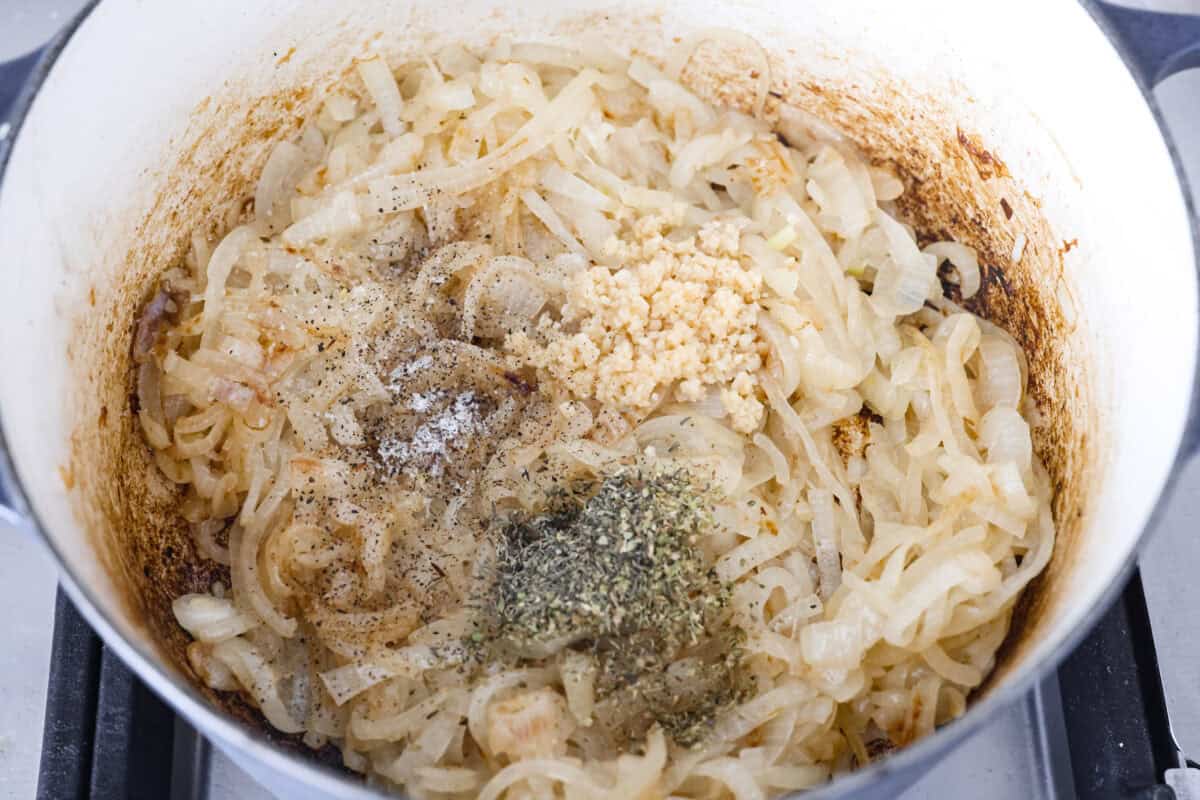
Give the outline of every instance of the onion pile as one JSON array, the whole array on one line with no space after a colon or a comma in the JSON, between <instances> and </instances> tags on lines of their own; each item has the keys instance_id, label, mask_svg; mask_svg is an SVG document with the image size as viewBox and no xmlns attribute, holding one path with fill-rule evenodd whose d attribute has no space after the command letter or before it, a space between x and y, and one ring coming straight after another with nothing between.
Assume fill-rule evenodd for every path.
<instances>
[{"instance_id":1,"label":"onion pile","mask_svg":"<svg viewBox=\"0 0 1200 800\"><path fill-rule=\"evenodd\" d=\"M408 63L362 60L293 141L279 143L263 167L252 211L214 242L197 233L186 266L167 271L136 332L138 419L163 475L180 486L180 512L195 532L198 556L229 565L228 585L175 601L194 673L214 689L242 692L274 727L315 747L338 746L348 767L414 797L550 798L663 796L752 800L813 786L956 717L993 665L1019 593L1047 564L1054 541L1050 482L1032 447L1025 358L1010 336L943 298L940 265L965 299L981 287L978 255L956 242L919 243L894 206L904 184L866 161L839 134L795 108L782 109L786 145L761 118L716 107L682 83L699 48L736 47L759 66L758 112L771 88L770 62L757 44L731 32L707 32L685 40L660 63L590 45L498 43L480 52L453 45ZM715 715L697 744L686 748L656 725L632 748L608 736L616 707L593 652L572 641L533 656L481 663L470 645L478 599L487 595L491 521L500 514L539 514L562 481L587 482L637 468L685 471L717 493L711 524L694 544L714 578L731 588L722 621L737 628L738 667L755 688ZM602 401L513 353L513 336L545 344L579 332L568 302L591 270L609 270L617 283L647 219L655 218L658 252L674 253L686 273L700 237L725 237L708 247L754 278L747 355L736 388L714 371L687 390L649 375L637 409ZM716 324L709 299L679 297L670 325ZM760 413L735 426L727 404L732 390ZM677 672L718 657L700 646L680 655ZM628 326L605 347L618 354L636 332Z\"/></svg>"}]
</instances>

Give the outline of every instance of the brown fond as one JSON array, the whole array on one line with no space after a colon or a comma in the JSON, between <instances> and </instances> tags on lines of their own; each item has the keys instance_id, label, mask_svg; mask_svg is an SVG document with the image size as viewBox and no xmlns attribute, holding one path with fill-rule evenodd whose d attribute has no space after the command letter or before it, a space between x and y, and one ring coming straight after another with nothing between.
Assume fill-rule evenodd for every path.
<instances>
[{"instance_id":1,"label":"brown fond","mask_svg":"<svg viewBox=\"0 0 1200 800\"><path fill-rule=\"evenodd\" d=\"M148 297L158 275L183 257L192 230L200 224L214 235L237 218L273 143L294 133L317 104L315 91L301 89L250 100L231 95L204 101L195 109L189 132L175 147L176 159L162 174L158 199L142 221L119 275L112 284L92 287L92 303L81 314L75 349L69 354L82 382L70 463L63 476L74 488L78 511L105 566L114 577L134 618L141 620L165 659L232 715L267 730L256 711L233 694L212 692L195 681L184 652L190 638L175 623L170 602L184 592L206 591L215 579L228 582L227 570L200 559L176 509L180 493L158 471L131 412L133 377L129 353L136 311ZM967 305L1017 337L1030 364L1030 389L1046 422L1035 431L1035 445L1052 478L1059 539L1051 566L1023 595L994 674L980 691L985 692L1018 665L1068 598L1059 590L1074 563L1097 440L1089 383L1068 358L1071 330L1059 305L1064 233L1051 231L1037 203L1008 172L1002 158L973 132L963 130L937 99L880 75L871 85L825 86L777 63L765 114L776 119L780 102L792 103L836 125L875 163L891 165L908 185L900 207L923 239L952 238L978 249L985 269L982 292ZM748 59L707 47L689 65L684 78L701 93L723 106L751 110L755 84ZM1019 263L1012 260L1014 242L1022 232L1028 241Z\"/></svg>"}]
</instances>

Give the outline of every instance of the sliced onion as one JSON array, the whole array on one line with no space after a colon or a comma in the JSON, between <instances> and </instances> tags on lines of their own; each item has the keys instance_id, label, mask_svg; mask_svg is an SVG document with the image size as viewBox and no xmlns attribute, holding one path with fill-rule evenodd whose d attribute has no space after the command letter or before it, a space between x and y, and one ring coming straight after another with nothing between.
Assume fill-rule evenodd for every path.
<instances>
[{"instance_id":1,"label":"sliced onion","mask_svg":"<svg viewBox=\"0 0 1200 800\"><path fill-rule=\"evenodd\" d=\"M656 66L644 58L635 56L628 65L627 74L630 79L650 92L652 103L658 104L662 97L655 98L655 87L669 86L678 90L680 98L684 98L682 103L662 103L663 111L683 107L694 108L703 116L699 118L711 123L714 116L704 103L677 82L669 77Z\"/></svg>"},{"instance_id":2,"label":"sliced onion","mask_svg":"<svg viewBox=\"0 0 1200 800\"><path fill-rule=\"evenodd\" d=\"M604 474L631 456L630 448L617 449L605 447L589 440L577 440L553 444L545 451L549 455L562 456L575 461L598 474Z\"/></svg>"},{"instance_id":3,"label":"sliced onion","mask_svg":"<svg viewBox=\"0 0 1200 800\"><path fill-rule=\"evenodd\" d=\"M570 231L554 209L537 193L532 190L524 190L520 196L525 205L546 228L553 235L570 251L582 254L586 252L584 248Z\"/></svg>"},{"instance_id":4,"label":"sliced onion","mask_svg":"<svg viewBox=\"0 0 1200 800\"><path fill-rule=\"evenodd\" d=\"M891 258L879 269L872 298L873 302L887 312L896 315L910 314L919 310L933 293L936 282L936 259L921 253L909 232L898 222L884 212L877 210L874 214L874 222L885 234L889 243Z\"/></svg>"},{"instance_id":5,"label":"sliced onion","mask_svg":"<svg viewBox=\"0 0 1200 800\"><path fill-rule=\"evenodd\" d=\"M823 601L828 602L841 583L842 569L839 538L834 513L833 495L829 491L811 488L808 492L808 500L813 510L812 533L819 578L819 595Z\"/></svg>"},{"instance_id":6,"label":"sliced onion","mask_svg":"<svg viewBox=\"0 0 1200 800\"><path fill-rule=\"evenodd\" d=\"M813 437L804 422L787 401L773 380L768 377L761 382L769 401L771 409L778 415L785 428L795 435L802 444L809 461L817 472L819 478L838 498L843 507L849 509L857 507L852 495L844 484L835 477L819 450Z\"/></svg>"},{"instance_id":7,"label":"sliced onion","mask_svg":"<svg viewBox=\"0 0 1200 800\"><path fill-rule=\"evenodd\" d=\"M405 125L401 118L403 103L400 91L392 71L382 57L358 62L358 71L375 105L385 132L392 138L399 136L404 132Z\"/></svg>"},{"instance_id":8,"label":"sliced onion","mask_svg":"<svg viewBox=\"0 0 1200 800\"><path fill-rule=\"evenodd\" d=\"M762 272L764 283L781 298L790 299L796 296L799 285L799 275L792 262L758 235L743 235L740 240L741 249L752 258L755 268ZM792 310L790 306L782 307Z\"/></svg>"},{"instance_id":9,"label":"sliced onion","mask_svg":"<svg viewBox=\"0 0 1200 800\"><path fill-rule=\"evenodd\" d=\"M441 666L444 662L428 645L410 645L390 654L385 658L362 663L353 663L322 672L318 675L334 702L340 706L367 689L393 677L402 676L417 678L424 672Z\"/></svg>"},{"instance_id":10,"label":"sliced onion","mask_svg":"<svg viewBox=\"0 0 1200 800\"><path fill-rule=\"evenodd\" d=\"M809 141L832 144L846 144L846 138L842 132L825 120L791 103L779 103L780 118L778 127L785 139L793 146Z\"/></svg>"},{"instance_id":11,"label":"sliced onion","mask_svg":"<svg viewBox=\"0 0 1200 800\"><path fill-rule=\"evenodd\" d=\"M800 641L805 660L811 665L820 669L856 669L860 664L864 648L863 638L858 625L841 619L812 622L800 631Z\"/></svg>"},{"instance_id":12,"label":"sliced onion","mask_svg":"<svg viewBox=\"0 0 1200 800\"><path fill-rule=\"evenodd\" d=\"M292 718L280 697L279 690L280 678L269 662L255 646L240 638L233 638L220 642L214 649L212 654L230 669L244 689L253 697L262 713L273 727L285 733L300 733L306 730L304 724Z\"/></svg>"},{"instance_id":13,"label":"sliced onion","mask_svg":"<svg viewBox=\"0 0 1200 800\"><path fill-rule=\"evenodd\" d=\"M985 408L1004 406L1015 409L1019 407L1023 393L1024 379L1015 346L997 336L984 335L978 348L982 365L982 373L979 377L980 404Z\"/></svg>"},{"instance_id":14,"label":"sliced onion","mask_svg":"<svg viewBox=\"0 0 1200 800\"><path fill-rule=\"evenodd\" d=\"M994 505L982 504L976 504L971 508L974 515L983 521L988 523L1018 539L1024 539L1028 529L1028 520L1020 518L1016 515ZM1002 497L1004 493L1001 487L997 487L999 493Z\"/></svg>"},{"instance_id":15,"label":"sliced onion","mask_svg":"<svg viewBox=\"0 0 1200 800\"><path fill-rule=\"evenodd\" d=\"M628 754L617 757L617 783L609 792L608 797L633 798L648 798L654 795L659 787L662 771L666 764L668 754L665 737L661 728L656 726L649 734L641 758Z\"/></svg>"},{"instance_id":16,"label":"sliced onion","mask_svg":"<svg viewBox=\"0 0 1200 800\"><path fill-rule=\"evenodd\" d=\"M1002 508L996 509L994 514L981 513L977 506L973 509L980 516L1019 537L1023 537L1028 522L1033 519L1037 512L1037 503L1027 490L1021 469L1013 462L1009 461L992 468L991 481L1002 502Z\"/></svg>"},{"instance_id":17,"label":"sliced onion","mask_svg":"<svg viewBox=\"0 0 1200 800\"><path fill-rule=\"evenodd\" d=\"M491 254L491 248L483 244L470 242L458 242L438 249L423 262L415 280L415 292L418 296L425 297L438 292L445 292L445 287L461 272L467 272L480 268Z\"/></svg>"},{"instance_id":18,"label":"sliced onion","mask_svg":"<svg viewBox=\"0 0 1200 800\"><path fill-rule=\"evenodd\" d=\"M276 145L264 166L255 190L254 207L256 221L268 231L280 230L290 222L290 196L294 191L302 170L308 164L304 152L292 142L284 141Z\"/></svg>"},{"instance_id":19,"label":"sliced onion","mask_svg":"<svg viewBox=\"0 0 1200 800\"><path fill-rule=\"evenodd\" d=\"M853 239L861 235L871 221L872 198L865 197L854 175L841 154L834 147L826 146L820 152L810 168L807 191L821 209L821 223L845 239Z\"/></svg>"},{"instance_id":20,"label":"sliced onion","mask_svg":"<svg viewBox=\"0 0 1200 800\"><path fill-rule=\"evenodd\" d=\"M691 185L698 172L727 158L734 150L750 141L751 136L749 132L737 132L726 128L718 134L709 134L696 137L683 146L672 160L669 177L671 186L679 190Z\"/></svg>"},{"instance_id":21,"label":"sliced onion","mask_svg":"<svg viewBox=\"0 0 1200 800\"><path fill-rule=\"evenodd\" d=\"M462 319L463 338L468 342L476 336L491 337L502 336L528 323L544 305L548 297L529 262L521 257L505 256L492 259L471 281L464 295ZM492 308L494 316L481 316L484 308Z\"/></svg>"},{"instance_id":22,"label":"sliced onion","mask_svg":"<svg viewBox=\"0 0 1200 800\"><path fill-rule=\"evenodd\" d=\"M422 97L433 109L443 113L464 110L476 105L473 91L469 83L463 80L451 80L431 87Z\"/></svg>"},{"instance_id":23,"label":"sliced onion","mask_svg":"<svg viewBox=\"0 0 1200 800\"><path fill-rule=\"evenodd\" d=\"M905 571L905 578L899 588L901 596L884 621L883 633L887 642L898 647L909 647L916 637L918 620L940 599L956 588L986 590L985 586L975 585L983 570L991 572L989 583L999 584L999 573L995 570L986 554L976 551L968 551L947 557L938 558L927 553ZM975 591L971 594L982 594L984 591Z\"/></svg>"},{"instance_id":24,"label":"sliced onion","mask_svg":"<svg viewBox=\"0 0 1200 800\"><path fill-rule=\"evenodd\" d=\"M719 558L715 566L716 573L723 582L733 582L765 563L788 551L798 544L798 540L791 530L784 529L775 534L761 532L753 538L748 540Z\"/></svg>"},{"instance_id":25,"label":"sliced onion","mask_svg":"<svg viewBox=\"0 0 1200 800\"><path fill-rule=\"evenodd\" d=\"M224 521L209 519L193 525L193 538L200 556L226 566L231 566L231 556L228 546L218 544L215 538L216 534L225 528ZM194 480L202 463L200 459L193 459L191 463ZM215 482L212 490L205 495L214 498L221 484ZM224 480L229 481L229 474Z\"/></svg>"},{"instance_id":26,"label":"sliced onion","mask_svg":"<svg viewBox=\"0 0 1200 800\"><path fill-rule=\"evenodd\" d=\"M753 444L767 455L774 473L773 477L780 487L790 487L792 483L790 466L787 458L775 443L767 435L760 433L755 433L752 438Z\"/></svg>"},{"instance_id":27,"label":"sliced onion","mask_svg":"<svg viewBox=\"0 0 1200 800\"><path fill-rule=\"evenodd\" d=\"M603 81L603 76L592 70L585 70L578 75L542 110L532 118L500 147L482 158L462 165L432 169L394 179L387 178L370 180L371 201L394 212L413 209L425 205L430 197L440 193L456 195L470 191L494 180L500 175L546 147L557 133L572 129L585 118L596 101L590 87Z\"/></svg>"},{"instance_id":28,"label":"sliced onion","mask_svg":"<svg viewBox=\"0 0 1200 800\"><path fill-rule=\"evenodd\" d=\"M596 66L608 71L624 71L627 67L627 62L608 47L606 43L600 40L590 41L585 37L578 41L572 41L570 47L542 43L526 42L514 43L512 47L511 60L543 64L570 69L580 69L591 66Z\"/></svg>"},{"instance_id":29,"label":"sliced onion","mask_svg":"<svg viewBox=\"0 0 1200 800\"><path fill-rule=\"evenodd\" d=\"M294 247L302 247L315 241L328 239L356 232L362 229L364 223L356 196L352 192L346 191L335 195L327 205L323 205L307 216L297 220L283 232L282 237L285 243Z\"/></svg>"},{"instance_id":30,"label":"sliced onion","mask_svg":"<svg viewBox=\"0 0 1200 800\"><path fill-rule=\"evenodd\" d=\"M595 699L594 685L597 673L597 667L591 656L571 650L565 650L560 668L561 677L569 711L578 723L586 727L591 725Z\"/></svg>"},{"instance_id":31,"label":"sliced onion","mask_svg":"<svg viewBox=\"0 0 1200 800\"><path fill-rule=\"evenodd\" d=\"M758 320L758 330L769 345L772 357L768 362L768 367L775 372L780 390L784 396L792 396L800 386L802 365L806 360L812 363L813 359L802 357L799 338L785 331L768 312L760 312Z\"/></svg>"},{"instance_id":32,"label":"sliced onion","mask_svg":"<svg viewBox=\"0 0 1200 800\"><path fill-rule=\"evenodd\" d=\"M137 391L139 407L139 419L143 431L149 444L156 449L165 449L171 446L171 437L166 427L160 392L160 382L161 374L158 366L150 360L139 365L137 376Z\"/></svg>"},{"instance_id":33,"label":"sliced onion","mask_svg":"<svg viewBox=\"0 0 1200 800\"><path fill-rule=\"evenodd\" d=\"M450 709L439 712L429 720L420 733L412 742L412 748L434 762L442 760L454 739L461 731L461 715Z\"/></svg>"},{"instance_id":34,"label":"sliced onion","mask_svg":"<svg viewBox=\"0 0 1200 800\"><path fill-rule=\"evenodd\" d=\"M715 123L716 116L711 107L678 82L664 77L647 79L646 85L649 91L649 100L652 105L670 114L686 113L696 128L706 128ZM634 73L636 65L645 63L635 58L631 64L629 75L636 81L640 82Z\"/></svg>"},{"instance_id":35,"label":"sliced onion","mask_svg":"<svg viewBox=\"0 0 1200 800\"><path fill-rule=\"evenodd\" d=\"M186 653L188 660L194 670L204 684L219 691L236 691L239 687L238 680L231 670L221 661L213 656L210 647L200 642L194 642L187 647Z\"/></svg>"},{"instance_id":36,"label":"sliced onion","mask_svg":"<svg viewBox=\"0 0 1200 800\"><path fill-rule=\"evenodd\" d=\"M1032 455L1032 443L1028 424L1016 410L1007 406L997 406L984 415L979 425L979 443L986 452L988 463L997 464L1007 462L1014 463L1020 470L1025 471L1031 469Z\"/></svg>"},{"instance_id":37,"label":"sliced onion","mask_svg":"<svg viewBox=\"0 0 1200 800\"><path fill-rule=\"evenodd\" d=\"M712 734L701 752L719 750L727 743L736 742L785 710L801 708L816 695L813 689L799 682L786 682L757 696L750 700L724 713L714 726Z\"/></svg>"},{"instance_id":38,"label":"sliced onion","mask_svg":"<svg viewBox=\"0 0 1200 800\"><path fill-rule=\"evenodd\" d=\"M771 629L780 632L787 631L793 633L806 621L820 615L824 607L818 596L813 594L802 597L781 610L771 619L770 624Z\"/></svg>"},{"instance_id":39,"label":"sliced onion","mask_svg":"<svg viewBox=\"0 0 1200 800\"><path fill-rule=\"evenodd\" d=\"M945 348L945 378L950 387L954 408L962 418L973 421L978 420L978 412L975 405L965 366L977 349L981 338L980 330L974 316L969 314L954 314L945 318L935 332L935 341Z\"/></svg>"},{"instance_id":40,"label":"sliced onion","mask_svg":"<svg viewBox=\"0 0 1200 800\"><path fill-rule=\"evenodd\" d=\"M428 766L416 768L416 773L424 790L439 793L452 794L456 795L470 792L478 787L483 777L478 771L461 767L437 767Z\"/></svg>"},{"instance_id":41,"label":"sliced onion","mask_svg":"<svg viewBox=\"0 0 1200 800\"><path fill-rule=\"evenodd\" d=\"M928 665L945 679L966 688L973 688L982 682L982 672L973 666L954 661L939 645L933 645L921 654Z\"/></svg>"},{"instance_id":42,"label":"sliced onion","mask_svg":"<svg viewBox=\"0 0 1200 800\"><path fill-rule=\"evenodd\" d=\"M202 497L211 498L217 489L220 481L209 468L207 457L192 457L190 461L192 472L193 485ZM197 527L203 527L208 538L214 537L216 533L224 529L223 523L219 520L206 520Z\"/></svg>"},{"instance_id":43,"label":"sliced onion","mask_svg":"<svg viewBox=\"0 0 1200 800\"><path fill-rule=\"evenodd\" d=\"M888 202L899 198L903 193L905 189L904 183L891 173L881 168L870 168L870 175L877 201L882 202Z\"/></svg>"},{"instance_id":44,"label":"sliced onion","mask_svg":"<svg viewBox=\"0 0 1200 800\"><path fill-rule=\"evenodd\" d=\"M968 299L977 293L981 284L981 277L977 254L974 249L952 241L932 243L926 246L923 252L936 256L940 261L947 261L954 267L958 274L958 280L963 299Z\"/></svg>"},{"instance_id":45,"label":"sliced onion","mask_svg":"<svg viewBox=\"0 0 1200 800\"><path fill-rule=\"evenodd\" d=\"M549 191L556 193L589 207L604 211L611 211L617 207L613 199L579 177L564 170L556 164L550 164L543 170L540 180L541 185Z\"/></svg>"},{"instance_id":46,"label":"sliced onion","mask_svg":"<svg viewBox=\"0 0 1200 800\"><path fill-rule=\"evenodd\" d=\"M908 384L916 378L922 366L926 350L920 347L909 347L899 352L891 362L889 366L892 379L898 385Z\"/></svg>"},{"instance_id":47,"label":"sliced onion","mask_svg":"<svg viewBox=\"0 0 1200 800\"><path fill-rule=\"evenodd\" d=\"M766 796L753 776L740 758L724 757L700 765L693 770L693 775L706 778L721 784L729 790L734 800L765 800Z\"/></svg>"},{"instance_id":48,"label":"sliced onion","mask_svg":"<svg viewBox=\"0 0 1200 800\"><path fill-rule=\"evenodd\" d=\"M714 386L710 386L705 392L704 396L698 400L685 406L688 411L716 419L721 419L728 415L722 399L722 391Z\"/></svg>"},{"instance_id":49,"label":"sliced onion","mask_svg":"<svg viewBox=\"0 0 1200 800\"><path fill-rule=\"evenodd\" d=\"M180 625L196 639L208 643L219 642L245 633L257 627L260 623L251 617L239 611L231 600L218 598L204 594L187 594L174 599L172 606L173 612Z\"/></svg>"},{"instance_id":50,"label":"sliced onion","mask_svg":"<svg viewBox=\"0 0 1200 800\"><path fill-rule=\"evenodd\" d=\"M224 298L226 281L245 250L251 243L257 241L257 234L250 226L241 226L228 233L216 247L208 261L207 273L207 282L204 298L204 326L201 347L211 347L218 328Z\"/></svg>"},{"instance_id":51,"label":"sliced onion","mask_svg":"<svg viewBox=\"0 0 1200 800\"><path fill-rule=\"evenodd\" d=\"M490 122L502 107L514 106L534 115L548 104L538 72L525 64L515 63L496 64L490 62L482 66L479 78L479 91L495 101L474 112L470 118L472 124L483 127Z\"/></svg>"},{"instance_id":52,"label":"sliced onion","mask_svg":"<svg viewBox=\"0 0 1200 800\"><path fill-rule=\"evenodd\" d=\"M274 631L285 638L294 635L297 628L297 621L281 613L268 598L261 582L258 570L258 551L264 532L261 526L249 532L241 524L235 524L230 531L230 549L233 554L231 576L233 588L240 602L244 603Z\"/></svg>"},{"instance_id":53,"label":"sliced onion","mask_svg":"<svg viewBox=\"0 0 1200 800\"><path fill-rule=\"evenodd\" d=\"M424 148L424 139L420 135L410 132L401 135L389 142L381 149L377 159L377 164L390 171L408 172L415 168ZM350 186L358 185L357 178L352 178L345 183Z\"/></svg>"},{"instance_id":54,"label":"sliced onion","mask_svg":"<svg viewBox=\"0 0 1200 800\"><path fill-rule=\"evenodd\" d=\"M618 223L601 211L584 205L561 195L555 195L546 200L560 216L568 219L587 250L587 256L599 263L608 263L612 261L611 255L606 249L609 240L616 235L619 229Z\"/></svg>"},{"instance_id":55,"label":"sliced onion","mask_svg":"<svg viewBox=\"0 0 1200 800\"><path fill-rule=\"evenodd\" d=\"M610 797L608 791L595 784L587 772L566 759L525 759L509 765L495 774L485 785L478 795L478 800L498 800L512 786L526 780L539 781L549 780L569 785L575 796L600 800Z\"/></svg>"},{"instance_id":56,"label":"sliced onion","mask_svg":"<svg viewBox=\"0 0 1200 800\"><path fill-rule=\"evenodd\" d=\"M797 240L799 235L792 224L787 224L782 227L766 240L767 245L773 249L781 252Z\"/></svg>"},{"instance_id":57,"label":"sliced onion","mask_svg":"<svg viewBox=\"0 0 1200 800\"><path fill-rule=\"evenodd\" d=\"M648 90L654 82L659 81L670 80L667 75L647 59L640 57L635 57L630 62L627 73L633 81Z\"/></svg>"},{"instance_id":58,"label":"sliced onion","mask_svg":"<svg viewBox=\"0 0 1200 800\"><path fill-rule=\"evenodd\" d=\"M665 415L648 420L637 427L635 435L640 446L660 442L679 444L684 453L698 455L742 453L743 438L715 420L705 417L689 417L681 415Z\"/></svg>"},{"instance_id":59,"label":"sliced onion","mask_svg":"<svg viewBox=\"0 0 1200 800\"><path fill-rule=\"evenodd\" d=\"M358 115L357 102L354 98L340 93L336 93L326 98L325 107L334 121L343 123L350 122Z\"/></svg>"},{"instance_id":60,"label":"sliced onion","mask_svg":"<svg viewBox=\"0 0 1200 800\"><path fill-rule=\"evenodd\" d=\"M486 679L472 690L467 712L468 728L472 737L486 755L490 755L486 725L487 710L493 698L499 693L511 688L519 686L526 689L536 689L547 685L553 677L549 671L544 669L520 669L506 671Z\"/></svg>"}]
</instances>

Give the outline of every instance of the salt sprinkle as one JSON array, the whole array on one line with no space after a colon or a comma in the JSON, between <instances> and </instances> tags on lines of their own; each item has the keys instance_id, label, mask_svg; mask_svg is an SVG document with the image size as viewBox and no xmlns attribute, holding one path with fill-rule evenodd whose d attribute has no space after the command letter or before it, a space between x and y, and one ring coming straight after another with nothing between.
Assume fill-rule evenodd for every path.
<instances>
[{"instance_id":1,"label":"salt sprinkle","mask_svg":"<svg viewBox=\"0 0 1200 800\"><path fill-rule=\"evenodd\" d=\"M460 443L482 430L482 421L479 416L475 393L468 391L459 394L451 405L417 430L410 441L400 441L393 437L385 437L378 447L378 454L383 463L394 471L402 470L415 460L420 459L431 463L429 469L436 477L442 474L443 466L438 460L446 456L455 442Z\"/></svg>"},{"instance_id":2,"label":"salt sprinkle","mask_svg":"<svg viewBox=\"0 0 1200 800\"><path fill-rule=\"evenodd\" d=\"M402 382L423 370L427 369L433 365L433 358L429 355L424 355L414 360L398 365L389 375L390 381L386 388L391 392L396 393L403 391Z\"/></svg>"},{"instance_id":3,"label":"salt sprinkle","mask_svg":"<svg viewBox=\"0 0 1200 800\"><path fill-rule=\"evenodd\" d=\"M429 392L416 394L410 397L407 403L407 407L411 410L418 413L427 413L436 403L445 398L446 392L442 390L434 390Z\"/></svg>"}]
</instances>

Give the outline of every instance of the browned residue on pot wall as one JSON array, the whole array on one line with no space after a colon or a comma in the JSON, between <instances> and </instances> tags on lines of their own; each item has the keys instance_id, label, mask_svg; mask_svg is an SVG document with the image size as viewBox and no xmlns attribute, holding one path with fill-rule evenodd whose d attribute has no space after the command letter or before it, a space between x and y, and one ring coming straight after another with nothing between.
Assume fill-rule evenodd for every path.
<instances>
[{"instance_id":1,"label":"browned residue on pot wall","mask_svg":"<svg viewBox=\"0 0 1200 800\"><path fill-rule=\"evenodd\" d=\"M77 351L70 354L84 384L75 418L94 421L74 429L72 470L78 487L78 511L85 519L100 556L124 593L124 600L178 671L191 675L185 652L190 638L175 622L170 603L182 593L207 591L216 579L229 585L228 569L197 556L191 535L176 508L182 493L158 470L137 423L134 378L130 353L136 318L162 271L184 258L193 228L205 229L214 236L236 223L274 140L292 135L315 105L311 90L303 88L251 101L228 98L206 100L194 111L192 128L176 150L178 157L159 177L164 188L140 225L117 282L95 288L95 308L80 318ZM241 719L259 721L258 713L232 695L221 695L199 687Z\"/></svg>"},{"instance_id":2,"label":"browned residue on pot wall","mask_svg":"<svg viewBox=\"0 0 1200 800\"><path fill-rule=\"evenodd\" d=\"M160 177L164 189L145 217L116 284L96 288L95 305L84 314L73 358L83 381L72 465L80 511L108 568L126 591L126 599L171 662L184 674L191 674L184 651L189 639L172 618L171 601L183 592L207 590L215 579L228 580L225 569L200 560L176 508L180 492L158 472L131 410L133 379L129 353L136 315L160 273L184 256L192 230L200 223L214 234L229 227L243 207L272 143L295 132L302 117L313 110L317 100L306 88L254 100L220 97L204 103L196 111L192 131L178 147L179 158ZM978 249L985 269L984 288L969 306L1011 332L1023 346L1030 363L1030 390L1047 422L1036 430L1036 446L1053 479L1059 540L1052 565L1024 596L995 676L1005 675L1037 637L1051 611L1068 600L1053 589L1076 562L1072 560L1089 485L1088 463L1097 435L1087 383L1073 371L1065 343L1071 330L1058 306L1056 290L1062 267L1061 243L1070 232L1052 232L1035 201L1010 174L1000 155L940 108L938 100L881 78L873 87L820 85L778 65L766 114L777 115L780 101L793 103L837 125L877 163L890 164L908 185L901 208L923 237L954 238ZM739 59L706 60L701 53L686 74L704 95L747 111L752 104L754 81ZM258 715L234 697L203 690L239 717L250 720ZM1028 239L1020 261L1014 264L1013 247L1019 233Z\"/></svg>"}]
</instances>

